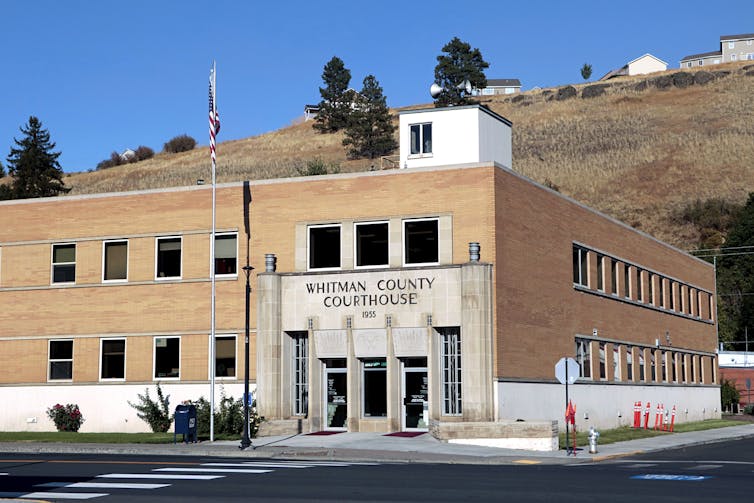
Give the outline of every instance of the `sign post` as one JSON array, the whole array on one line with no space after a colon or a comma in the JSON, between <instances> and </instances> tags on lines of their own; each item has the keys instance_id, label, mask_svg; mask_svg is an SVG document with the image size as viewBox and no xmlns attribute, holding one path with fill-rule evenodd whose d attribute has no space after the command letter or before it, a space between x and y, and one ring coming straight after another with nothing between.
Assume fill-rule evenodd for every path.
<instances>
[{"instance_id":1,"label":"sign post","mask_svg":"<svg viewBox=\"0 0 754 503\"><path fill-rule=\"evenodd\" d=\"M570 403L568 389L569 384L573 384L580 376L580 367L576 361L572 358L563 357L555 364L555 376L561 384L565 384L566 426L566 441L568 444L569 428L568 424L569 420L574 426L574 434L575 432L575 409ZM570 454L571 449L567 446L567 454ZM575 456L575 445L574 443L573 453ZM575 434L574 439L575 442Z\"/></svg>"}]
</instances>

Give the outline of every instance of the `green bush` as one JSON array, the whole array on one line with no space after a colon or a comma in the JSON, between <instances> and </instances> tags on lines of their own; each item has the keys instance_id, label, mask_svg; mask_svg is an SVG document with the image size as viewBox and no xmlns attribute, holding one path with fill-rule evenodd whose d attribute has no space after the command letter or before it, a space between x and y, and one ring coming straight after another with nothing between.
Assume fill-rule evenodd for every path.
<instances>
[{"instance_id":1,"label":"green bush","mask_svg":"<svg viewBox=\"0 0 754 503\"><path fill-rule=\"evenodd\" d=\"M311 176L331 174L335 174L340 173L340 165L336 162L326 163L322 158L318 157L307 161L305 165L303 165L299 162L296 163L294 167L299 176Z\"/></svg>"},{"instance_id":2,"label":"green bush","mask_svg":"<svg viewBox=\"0 0 754 503\"><path fill-rule=\"evenodd\" d=\"M163 151L170 153L176 153L193 150L196 145L196 140L189 136L185 134L174 137L164 144Z\"/></svg>"},{"instance_id":3,"label":"green bush","mask_svg":"<svg viewBox=\"0 0 754 503\"><path fill-rule=\"evenodd\" d=\"M214 414L215 433L223 435L241 435L243 432L244 414L243 399L234 399L225 395L223 390L218 404ZM196 407L197 423L197 436L206 438L209 437L210 417L210 404L203 396L191 403ZM251 438L255 437L260 425L264 418L260 417L256 411L256 402L254 401L250 409L249 422L250 423L249 434Z\"/></svg>"},{"instance_id":4,"label":"green bush","mask_svg":"<svg viewBox=\"0 0 754 503\"><path fill-rule=\"evenodd\" d=\"M720 391L721 395L721 405L723 410L729 410L733 404L738 402L740 398L740 394L735 385L735 381L728 379L723 379L721 385Z\"/></svg>"},{"instance_id":5,"label":"green bush","mask_svg":"<svg viewBox=\"0 0 754 503\"><path fill-rule=\"evenodd\" d=\"M743 410L744 413L750 415L754 415L754 404L749 404L745 406Z\"/></svg>"},{"instance_id":6,"label":"green bush","mask_svg":"<svg viewBox=\"0 0 754 503\"><path fill-rule=\"evenodd\" d=\"M54 423L58 431L65 431L78 432L82 423L84 422L84 419L77 404L67 404L65 405L57 404L47 410L47 415Z\"/></svg>"},{"instance_id":7,"label":"green bush","mask_svg":"<svg viewBox=\"0 0 754 503\"><path fill-rule=\"evenodd\" d=\"M157 386L157 402L151 399L148 388L145 390L145 395L137 394L140 403L134 404L129 401L128 404L138 411L136 416L148 423L153 432L158 433L163 433L169 430L174 416L170 412L169 395L164 396L158 381Z\"/></svg>"}]
</instances>

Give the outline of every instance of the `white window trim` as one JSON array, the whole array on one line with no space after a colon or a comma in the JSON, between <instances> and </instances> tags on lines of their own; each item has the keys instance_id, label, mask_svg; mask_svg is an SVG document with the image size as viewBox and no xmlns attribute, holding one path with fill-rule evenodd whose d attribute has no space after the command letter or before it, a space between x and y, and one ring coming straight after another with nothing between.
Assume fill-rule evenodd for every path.
<instances>
[{"instance_id":1,"label":"white window trim","mask_svg":"<svg viewBox=\"0 0 754 503\"><path fill-rule=\"evenodd\" d=\"M404 219L401 223L401 247L402 263L404 267L417 267L439 265L442 256L441 239L441 234L440 221L439 217L429 217L425 218ZM407 223L414 222L420 222L422 221L433 221L437 222L438 236L437 251L438 261L434 262L416 263L406 263L406 230L405 228Z\"/></svg>"},{"instance_id":2,"label":"white window trim","mask_svg":"<svg viewBox=\"0 0 754 503\"><path fill-rule=\"evenodd\" d=\"M152 380L155 381L180 381L181 377L181 370L182 353L183 345L180 340L182 336L153 336L153 353ZM178 362L179 365L178 370L178 377L156 377L156 339L179 339L179 343Z\"/></svg>"},{"instance_id":3,"label":"white window trim","mask_svg":"<svg viewBox=\"0 0 754 503\"><path fill-rule=\"evenodd\" d=\"M102 250L102 283L124 283L128 281L129 274L129 270L130 248L128 239L115 239L103 241ZM126 243L126 279L105 279L106 263L106 249L107 245L113 243Z\"/></svg>"},{"instance_id":4,"label":"white window trim","mask_svg":"<svg viewBox=\"0 0 754 503\"><path fill-rule=\"evenodd\" d=\"M99 368L98 373L99 381L108 382L122 382L126 380L127 372L127 339L123 337L116 337L112 338L100 338L99 361ZM124 341L124 351L123 360L124 364L123 377L121 378L102 378L103 345L105 341L115 341L120 340Z\"/></svg>"},{"instance_id":5,"label":"white window trim","mask_svg":"<svg viewBox=\"0 0 754 503\"><path fill-rule=\"evenodd\" d=\"M376 221L354 222L353 239L354 239L353 246L354 269L380 269L389 268L390 258L390 240L391 226L389 220L380 220ZM357 227L362 225L385 224L385 222L388 226L388 250L387 263L383 265L369 265L361 266L357 265L358 257L358 250Z\"/></svg>"},{"instance_id":6,"label":"white window trim","mask_svg":"<svg viewBox=\"0 0 754 503\"><path fill-rule=\"evenodd\" d=\"M434 153L434 137L433 140L433 152L423 152L423 138L424 136L423 131L423 127L420 127L420 144L422 152L416 153L411 153L411 139L410 137L411 127L416 125L421 126L428 124L431 126L434 124L431 122L424 122L418 123L409 124L408 130L409 132L409 153L407 156L408 159L432 158Z\"/></svg>"},{"instance_id":7,"label":"white window trim","mask_svg":"<svg viewBox=\"0 0 754 503\"><path fill-rule=\"evenodd\" d=\"M56 383L61 382L73 382L73 362L74 360L73 355L73 339L49 339L48 342L48 353L47 376L47 381ZM54 342L72 342L72 352L70 360L69 359L51 359L51 344ZM51 363L56 362L65 362L70 361L71 363L71 378L65 379L51 379Z\"/></svg>"},{"instance_id":8,"label":"white window trim","mask_svg":"<svg viewBox=\"0 0 754 503\"><path fill-rule=\"evenodd\" d=\"M234 235L236 238L236 251L235 255L236 265L236 273L232 273L220 274L215 272L215 277L220 278L237 278L240 264L239 259L239 245L238 232L225 232L221 233L215 233L215 239L220 237ZM210 272L216 266L212 263L210 263ZM212 262L211 251L210 249L210 262Z\"/></svg>"},{"instance_id":9,"label":"white window trim","mask_svg":"<svg viewBox=\"0 0 754 503\"><path fill-rule=\"evenodd\" d=\"M76 272L75 274L76 261L72 262L62 262L58 263L54 262L54 251L56 246L74 245L74 253L76 253L76 242L63 242L61 243L55 243L51 244L50 252L51 250L50 260L51 264L50 269L50 284L58 286L61 285L68 285L75 284ZM54 282L54 271L56 265L69 265L74 264L74 282Z\"/></svg>"},{"instance_id":10,"label":"white window trim","mask_svg":"<svg viewBox=\"0 0 754 503\"><path fill-rule=\"evenodd\" d=\"M177 281L182 279L183 267L183 235L174 235L172 236L160 236L155 238L154 269L154 276L156 281ZM180 273L178 276L164 277L159 277L158 265L159 245L160 240L175 239L180 239L180 249L181 253L180 264Z\"/></svg>"},{"instance_id":11,"label":"white window trim","mask_svg":"<svg viewBox=\"0 0 754 503\"><path fill-rule=\"evenodd\" d=\"M333 271L342 270L343 266L342 242L343 236L342 223L330 223L328 224L307 225L306 232L307 247L306 248L306 263L307 271ZM326 228L328 227L338 227L340 230L340 242L339 244L341 249L340 264L338 267L314 268L311 267L311 245L310 240L311 234L310 230L316 228Z\"/></svg>"},{"instance_id":12,"label":"white window trim","mask_svg":"<svg viewBox=\"0 0 754 503\"><path fill-rule=\"evenodd\" d=\"M239 379L238 364L239 366L239 353L238 334L234 333L220 333L222 334L215 333L215 340L221 337L225 338L230 337L234 337L234 350L236 366L236 375L231 377L225 376L220 376L214 375L217 380L231 381ZM210 354L214 355L215 361L217 358L217 354L216 347L214 353L212 350L212 337L210 333L208 337L208 347ZM211 363L208 369L208 374L210 377L216 365L216 361Z\"/></svg>"}]
</instances>

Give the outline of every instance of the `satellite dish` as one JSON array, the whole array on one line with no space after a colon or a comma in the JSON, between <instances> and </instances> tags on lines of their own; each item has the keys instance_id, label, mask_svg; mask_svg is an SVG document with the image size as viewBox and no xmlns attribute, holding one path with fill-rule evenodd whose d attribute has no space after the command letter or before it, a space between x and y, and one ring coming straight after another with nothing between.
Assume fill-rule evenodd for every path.
<instances>
[{"instance_id":1,"label":"satellite dish","mask_svg":"<svg viewBox=\"0 0 754 503\"><path fill-rule=\"evenodd\" d=\"M446 92L448 90L446 88L441 86L436 83L432 83L430 87L430 94L433 99L436 99L442 92ZM456 89L467 92L465 94L471 94L472 90L472 86L469 80L467 79L455 86Z\"/></svg>"}]
</instances>

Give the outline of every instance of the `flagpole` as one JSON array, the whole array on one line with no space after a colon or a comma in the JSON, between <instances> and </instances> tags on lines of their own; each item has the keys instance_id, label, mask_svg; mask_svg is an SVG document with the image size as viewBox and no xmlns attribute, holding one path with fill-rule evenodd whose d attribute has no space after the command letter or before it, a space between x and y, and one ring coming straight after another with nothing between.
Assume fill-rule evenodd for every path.
<instances>
[{"instance_id":1,"label":"flagpole","mask_svg":"<svg viewBox=\"0 0 754 503\"><path fill-rule=\"evenodd\" d=\"M216 292L215 269L215 245L216 223L216 149L215 136L217 131L215 122L217 114L216 97L216 64L214 60L210 77L210 97L211 105L209 123L210 121L210 143L212 171L211 175L212 191L212 224L210 244L210 269L211 291L211 316L210 339L210 378L211 382L210 399L210 442L214 442L215 382L216 367L215 363L216 335Z\"/></svg>"}]
</instances>

